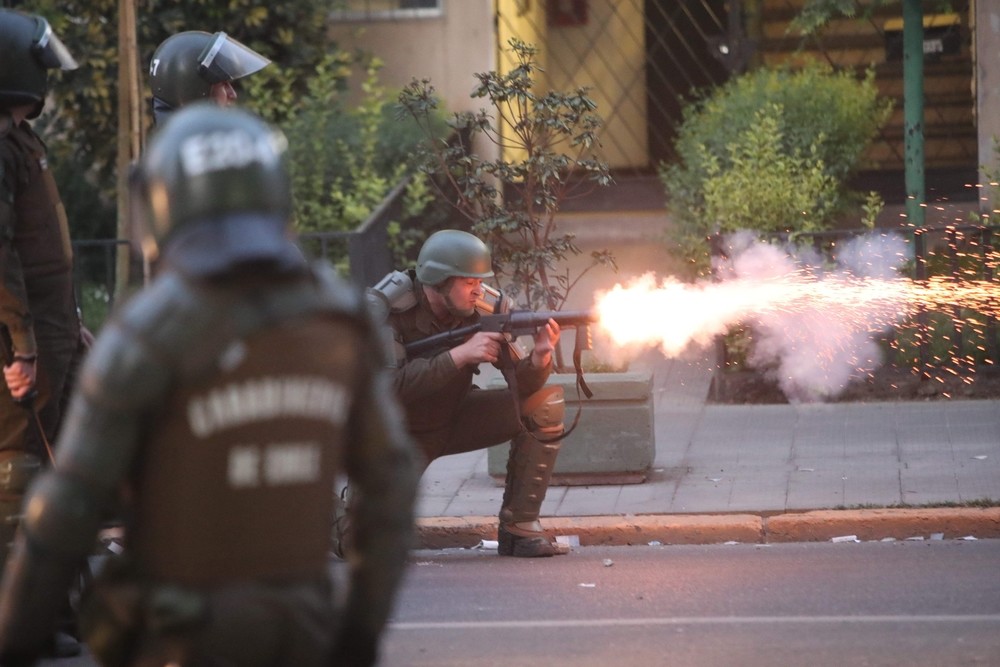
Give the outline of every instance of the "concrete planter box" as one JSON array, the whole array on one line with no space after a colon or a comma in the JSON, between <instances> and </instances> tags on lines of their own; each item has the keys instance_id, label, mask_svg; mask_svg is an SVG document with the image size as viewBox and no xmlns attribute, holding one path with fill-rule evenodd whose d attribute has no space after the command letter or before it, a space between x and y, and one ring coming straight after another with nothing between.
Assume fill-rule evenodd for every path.
<instances>
[{"instance_id":1,"label":"concrete planter box","mask_svg":"<svg viewBox=\"0 0 1000 667\"><path fill-rule=\"evenodd\" d=\"M574 374L552 374L548 383L564 386L566 404L565 424L569 427L581 402L583 407L578 426L562 444L553 475L551 485L627 484L644 482L655 458L652 387L652 374L648 371L615 373L592 373L584 376L594 395L591 399L577 393ZM488 450L488 472L501 486L505 478L509 444L494 446ZM490 386L505 386L501 379L493 382Z\"/></svg>"}]
</instances>

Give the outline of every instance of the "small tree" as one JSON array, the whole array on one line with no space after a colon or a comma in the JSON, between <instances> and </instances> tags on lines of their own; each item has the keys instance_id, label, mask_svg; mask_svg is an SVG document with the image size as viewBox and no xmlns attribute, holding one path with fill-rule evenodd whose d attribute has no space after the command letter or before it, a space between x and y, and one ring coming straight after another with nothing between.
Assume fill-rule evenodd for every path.
<instances>
[{"instance_id":1,"label":"small tree","mask_svg":"<svg viewBox=\"0 0 1000 667\"><path fill-rule=\"evenodd\" d=\"M594 155L601 121L585 87L566 94L562 92L535 93L535 76L541 71L536 62L537 49L514 38L508 43L516 61L509 73L488 72L475 75L479 82L471 97L487 99L488 107L479 111L454 113L449 124L464 138L457 143L434 139L421 145L423 170L433 176L440 193L471 223L472 231L485 239L493 252L494 268L516 299L533 308L561 309L578 279L597 264L616 266L607 250L592 252L593 263L574 278L560 264L573 255L581 254L572 234L558 234L555 217L562 201L583 189L611 183L607 165ZM400 93L401 117L412 116L424 129L440 104L428 80L415 80ZM504 151L498 159L486 160L470 151L473 137L481 136Z\"/></svg>"}]
</instances>

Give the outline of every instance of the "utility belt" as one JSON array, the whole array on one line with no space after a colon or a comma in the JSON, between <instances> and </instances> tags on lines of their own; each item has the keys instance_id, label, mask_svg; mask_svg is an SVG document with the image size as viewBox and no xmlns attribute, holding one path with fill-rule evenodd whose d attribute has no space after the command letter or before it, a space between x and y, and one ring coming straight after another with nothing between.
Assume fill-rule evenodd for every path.
<instances>
[{"instance_id":1,"label":"utility belt","mask_svg":"<svg viewBox=\"0 0 1000 667\"><path fill-rule=\"evenodd\" d=\"M201 633L218 625L219 618L209 623L213 606L222 606L213 613L225 613L229 621L239 624L239 606L235 610L232 601L234 591L246 599L273 599L279 595L283 603L275 606L277 615L285 608L314 607L317 600L334 601L331 582L327 576L308 577L291 581L271 582L251 581L226 584L220 588L192 588L144 579L126 555L111 557L81 600L80 623L82 634L90 650L104 667L124 667L132 664L141 653L149 639L154 639L161 650L165 644L170 646L170 652L183 656Z\"/></svg>"}]
</instances>

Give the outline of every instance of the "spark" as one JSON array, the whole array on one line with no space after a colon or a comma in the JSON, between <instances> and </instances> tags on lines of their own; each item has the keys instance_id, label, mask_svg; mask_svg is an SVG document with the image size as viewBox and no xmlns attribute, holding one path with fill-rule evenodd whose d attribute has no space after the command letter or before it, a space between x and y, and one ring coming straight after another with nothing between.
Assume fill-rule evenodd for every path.
<instances>
[{"instance_id":1,"label":"spark","mask_svg":"<svg viewBox=\"0 0 1000 667\"><path fill-rule=\"evenodd\" d=\"M599 299L597 306L603 327L617 345L658 344L670 356L674 356L691 343L704 343L734 325L758 323L776 315L804 315L837 320L850 329L878 333L922 312L939 311L954 308L976 311L986 317L1000 318L1000 285L985 281L964 281L959 283L937 277L926 281L874 279L816 278L797 272L769 279L741 279L719 283L689 284L668 277L657 284L651 273L629 286L617 285ZM971 316L966 322L971 325L983 325Z\"/></svg>"},{"instance_id":2,"label":"spark","mask_svg":"<svg viewBox=\"0 0 1000 667\"><path fill-rule=\"evenodd\" d=\"M897 272L906 257L892 243L868 241L839 249L844 265L834 269L816 269L767 244L749 244L734 255L727 274L713 282L688 283L648 274L627 285L618 285L598 296L596 307L604 334L618 351L657 346L666 357L675 357L691 345L706 345L736 326L746 327L749 337L746 364L767 371L792 401L817 401L838 394L852 379L871 377L885 354L877 340L886 340L899 359L921 365L925 374L927 363L903 348L900 339L931 354L926 344L942 334L935 329L935 313L943 314L959 336L974 342L973 334L986 341L1000 314L1000 284L965 274L960 281L945 276L913 281ZM954 357L943 359L935 355L939 364L975 369L975 356L953 351Z\"/></svg>"}]
</instances>

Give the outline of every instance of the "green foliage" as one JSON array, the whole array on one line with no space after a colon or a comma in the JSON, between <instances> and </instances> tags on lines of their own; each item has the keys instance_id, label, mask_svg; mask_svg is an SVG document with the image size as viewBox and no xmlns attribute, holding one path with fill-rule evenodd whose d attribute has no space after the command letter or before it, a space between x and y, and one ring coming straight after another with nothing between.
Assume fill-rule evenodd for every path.
<instances>
[{"instance_id":1,"label":"green foliage","mask_svg":"<svg viewBox=\"0 0 1000 667\"><path fill-rule=\"evenodd\" d=\"M324 56L307 83L307 95L291 95L292 73L279 66L271 66L246 81L253 100L251 107L265 118L281 126L289 141L289 168L293 186L295 226L300 233L348 231L363 223L395 187L415 171L410 156L424 135L412 120L398 122L393 117L393 107L377 77L382 64L378 59L335 51ZM404 195L404 215L406 219L422 214L432 197L421 173L409 177ZM423 237L414 230L404 231L399 220L388 228L394 252L401 256ZM358 65L364 72L361 102L351 109L344 100L348 80ZM431 131L441 137L446 131L444 120L436 116L428 120ZM330 255L344 266L346 247L339 243Z\"/></svg>"},{"instance_id":2,"label":"green foliage","mask_svg":"<svg viewBox=\"0 0 1000 667\"><path fill-rule=\"evenodd\" d=\"M46 139L56 159L60 190L65 190L67 211L74 235L80 225L80 237L95 235L114 235L114 219L103 222L114 208L115 170L117 147L118 11L119 0L40 0L27 9L46 16L81 66L77 71L54 73L52 87L56 95ZM290 74L286 81L274 81L274 95L281 93L286 101L306 95L308 78L330 49L325 30L329 3L322 0L293 0L265 5L252 0L146 0L137 11L138 65L145 91L144 110L149 114L150 98L145 71L154 50L167 36L183 30L224 31L273 60ZM94 217L87 210L96 198L101 200L101 225L92 231Z\"/></svg>"},{"instance_id":3,"label":"green foliage","mask_svg":"<svg viewBox=\"0 0 1000 667\"><path fill-rule=\"evenodd\" d=\"M562 200L578 187L594 187L611 183L607 165L596 157L597 133L602 123L585 87L567 93L552 91L542 94L535 92L535 76L541 71L536 62L537 49L514 38L508 43L517 63L507 74L494 71L477 74L478 84L471 97L485 99L489 106L479 111L456 113L449 122L463 140L451 144L433 139L422 146L423 168L443 195L491 247L497 275L507 282L504 288L529 307L561 308L579 276L574 279L558 265L579 252L571 234L559 234L554 219ZM438 107L439 101L429 80L415 80L400 94L401 116L409 114L423 127ZM476 136L504 150L498 159L486 159L470 151ZM613 258L605 250L592 255L594 263L614 266Z\"/></svg>"},{"instance_id":4,"label":"green foliage","mask_svg":"<svg viewBox=\"0 0 1000 667\"><path fill-rule=\"evenodd\" d=\"M830 21L838 17L851 18L856 18L860 20L870 20L875 11L883 7L898 5L900 0L806 0L799 15L791 22L790 29L805 35L816 33ZM942 13L953 12L952 3L947 0L936 0L932 2L926 2L925 12Z\"/></svg>"},{"instance_id":5,"label":"green foliage","mask_svg":"<svg viewBox=\"0 0 1000 667\"><path fill-rule=\"evenodd\" d=\"M780 106L772 105L757 112L750 127L731 144L721 158L704 151L702 158L706 177L703 184L704 218L718 222L719 230L727 232L748 229L814 231L821 229L837 200L836 182L826 169L817 142L810 145L808 154L787 153L782 143L782 110Z\"/></svg>"},{"instance_id":6,"label":"green foliage","mask_svg":"<svg viewBox=\"0 0 1000 667\"><path fill-rule=\"evenodd\" d=\"M762 69L737 77L686 107L675 145L679 160L660 169L676 231L670 241L676 252L686 259L696 274L707 272L708 260L705 237L714 232L750 229L765 232L791 232L817 230L831 226L839 216L856 204L861 195L848 191L845 182L858 167L864 149L891 112L891 101L879 99L872 70L860 81L848 72L835 72L824 66L812 65L800 70ZM879 203L869 196L865 215L869 220Z\"/></svg>"}]
</instances>

